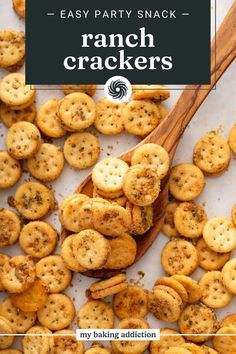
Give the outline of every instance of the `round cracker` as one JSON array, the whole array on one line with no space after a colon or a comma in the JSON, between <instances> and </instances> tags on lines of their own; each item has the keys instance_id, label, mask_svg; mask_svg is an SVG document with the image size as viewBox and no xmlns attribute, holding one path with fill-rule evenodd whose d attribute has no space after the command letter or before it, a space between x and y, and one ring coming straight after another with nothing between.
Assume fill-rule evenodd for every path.
<instances>
[{"instance_id":1,"label":"round cracker","mask_svg":"<svg viewBox=\"0 0 236 354\"><path fill-rule=\"evenodd\" d=\"M52 332L47 328L42 326L34 326L27 331L28 336L25 336L22 342L24 353L25 354L31 354L32 352L35 354L47 354L52 352L54 345L54 340L52 336Z\"/></svg>"},{"instance_id":2,"label":"round cracker","mask_svg":"<svg viewBox=\"0 0 236 354\"><path fill-rule=\"evenodd\" d=\"M213 310L205 305L200 303L201 304L192 304L187 306L183 311L178 321L178 325L181 333L189 340L193 342L199 343L207 341L209 338L208 334L215 334L218 328L218 324L216 316ZM192 337L191 334L196 334Z\"/></svg>"},{"instance_id":3,"label":"round cracker","mask_svg":"<svg viewBox=\"0 0 236 354\"><path fill-rule=\"evenodd\" d=\"M175 201L172 201L168 203L166 207L165 214L164 223L161 230L166 236L171 237L176 237L180 236L179 233L176 228L174 222L174 215L175 211L179 204L179 203Z\"/></svg>"},{"instance_id":4,"label":"round cracker","mask_svg":"<svg viewBox=\"0 0 236 354\"><path fill-rule=\"evenodd\" d=\"M125 176L123 182L123 187L124 193L131 203L140 206L146 206L152 204L157 198L160 192L160 180L157 175L154 171L144 166L140 165L136 165L131 167L130 167Z\"/></svg>"},{"instance_id":5,"label":"round cracker","mask_svg":"<svg viewBox=\"0 0 236 354\"><path fill-rule=\"evenodd\" d=\"M0 248L12 245L13 244L18 240L20 234L21 228L21 222L17 214L12 211L8 209L4 208L0 209Z\"/></svg>"},{"instance_id":6,"label":"round cracker","mask_svg":"<svg viewBox=\"0 0 236 354\"><path fill-rule=\"evenodd\" d=\"M108 203L102 204L97 202L93 200L92 205L93 221L93 225L95 229L105 235L112 237L116 237L128 232L131 226L131 219L130 214L127 209L115 204Z\"/></svg>"},{"instance_id":7,"label":"round cracker","mask_svg":"<svg viewBox=\"0 0 236 354\"><path fill-rule=\"evenodd\" d=\"M204 176L202 172L198 167L193 165L194 164L190 164L184 163L186 164L180 164L173 167L170 174L169 187L170 192L174 198L180 201L191 201L199 196L203 190L205 185L205 181Z\"/></svg>"},{"instance_id":8,"label":"round cracker","mask_svg":"<svg viewBox=\"0 0 236 354\"><path fill-rule=\"evenodd\" d=\"M33 261L31 256L14 256L5 262L2 271L2 276L1 280L4 287L9 293L20 293L30 288L34 282L36 276L35 265Z\"/></svg>"},{"instance_id":9,"label":"round cracker","mask_svg":"<svg viewBox=\"0 0 236 354\"><path fill-rule=\"evenodd\" d=\"M97 163L93 170L92 174L92 178L93 182L101 191L108 192L117 192L122 190L124 177L129 168L127 163L117 158L107 158Z\"/></svg>"},{"instance_id":10,"label":"round cracker","mask_svg":"<svg viewBox=\"0 0 236 354\"><path fill-rule=\"evenodd\" d=\"M236 154L236 123L232 128L230 132L229 139L229 145L233 153Z\"/></svg>"},{"instance_id":11,"label":"round cracker","mask_svg":"<svg viewBox=\"0 0 236 354\"><path fill-rule=\"evenodd\" d=\"M51 255L40 260L36 265L36 274L38 278L42 280L42 281L47 287L49 293L58 293L62 291L68 287L71 281L72 276L70 270L66 268L66 266L61 256L57 255Z\"/></svg>"},{"instance_id":12,"label":"round cracker","mask_svg":"<svg viewBox=\"0 0 236 354\"><path fill-rule=\"evenodd\" d=\"M28 169L31 175L37 179L44 182L49 182L53 181L58 178L61 174L63 170L64 166L64 156L61 148L52 144L44 143L40 147L36 154L32 157L28 159L27 164Z\"/></svg>"},{"instance_id":13,"label":"round cracker","mask_svg":"<svg viewBox=\"0 0 236 354\"><path fill-rule=\"evenodd\" d=\"M203 207L192 202L185 202L179 204L175 211L174 216L174 221L175 227L180 234L185 237L192 238L197 238L201 236L205 225L207 221L207 215Z\"/></svg>"},{"instance_id":14,"label":"round cracker","mask_svg":"<svg viewBox=\"0 0 236 354\"><path fill-rule=\"evenodd\" d=\"M175 330L167 328L161 328L160 331L160 340L158 341L151 341L150 348L150 354L165 354L167 350L171 347L178 347L185 343L185 339L181 336L179 332ZM167 335L170 334L169 336Z\"/></svg>"},{"instance_id":15,"label":"round cracker","mask_svg":"<svg viewBox=\"0 0 236 354\"><path fill-rule=\"evenodd\" d=\"M114 322L114 314L112 308L106 303L98 300L94 301L89 301L80 307L78 314L78 327L81 329L109 329L113 328Z\"/></svg>"},{"instance_id":16,"label":"round cracker","mask_svg":"<svg viewBox=\"0 0 236 354\"><path fill-rule=\"evenodd\" d=\"M76 334L74 331L70 330L60 330L62 331L58 331L54 332L54 338L53 336L54 342L54 349L53 354L83 354L84 352L84 346L83 341L80 341L76 339Z\"/></svg>"},{"instance_id":17,"label":"round cracker","mask_svg":"<svg viewBox=\"0 0 236 354\"><path fill-rule=\"evenodd\" d=\"M131 205L131 203L129 203L131 207L127 209L131 212L131 225L130 230L131 234L138 235L142 235L144 234L152 227L153 223L153 213L154 213L152 205L147 206L143 206Z\"/></svg>"},{"instance_id":18,"label":"round cracker","mask_svg":"<svg viewBox=\"0 0 236 354\"><path fill-rule=\"evenodd\" d=\"M6 104L12 106L12 109L22 109L26 107L31 105L35 97L35 90L29 85L25 85L25 75L21 73L11 73L4 77L0 84L0 99Z\"/></svg>"},{"instance_id":19,"label":"round cracker","mask_svg":"<svg viewBox=\"0 0 236 354\"><path fill-rule=\"evenodd\" d=\"M148 143L150 144L145 144L137 148L134 152L131 159L131 165L142 165L146 167L154 170L160 179L163 179L167 174L169 169L170 163L170 159L167 151L161 146L157 144Z\"/></svg>"},{"instance_id":20,"label":"round cracker","mask_svg":"<svg viewBox=\"0 0 236 354\"><path fill-rule=\"evenodd\" d=\"M22 334L24 333L30 328L33 326L36 320L36 313L34 312L24 312L15 307L9 297L6 297L0 306L0 316L2 316L9 320L11 322L11 326L15 334L16 333Z\"/></svg>"},{"instance_id":21,"label":"round cracker","mask_svg":"<svg viewBox=\"0 0 236 354\"><path fill-rule=\"evenodd\" d=\"M147 100L131 100L126 106L124 110L124 124L125 128L129 133L140 136L144 136L148 134L155 129L160 122L161 116L159 109L157 105L151 101Z\"/></svg>"},{"instance_id":22,"label":"round cracker","mask_svg":"<svg viewBox=\"0 0 236 354\"><path fill-rule=\"evenodd\" d=\"M35 103L33 103L29 106L21 110L16 110L10 109L12 108L8 106L1 102L0 107L0 114L1 120L6 127L9 128L14 124L21 121L25 121L28 122L33 123L34 120L36 115L36 107Z\"/></svg>"},{"instance_id":23,"label":"round cracker","mask_svg":"<svg viewBox=\"0 0 236 354\"><path fill-rule=\"evenodd\" d=\"M79 219L76 226L76 224L75 218L73 224L71 221L71 225L75 225L75 230L76 228L78 229L74 231L81 231L81 230L93 228L92 207L92 199L87 199L89 200L85 200L78 208L77 212L79 216ZM67 207L65 208L64 217L66 217L67 213ZM76 202L75 200L72 204L72 205L76 206ZM71 218L69 216L69 220L71 220L71 219L73 215L71 213ZM68 206L68 214L69 212L69 204ZM76 212L73 212L73 214L76 214Z\"/></svg>"},{"instance_id":24,"label":"round cracker","mask_svg":"<svg viewBox=\"0 0 236 354\"><path fill-rule=\"evenodd\" d=\"M15 65L23 59L25 55L25 36L24 32L20 32L10 29L5 29L0 31L0 67L6 68Z\"/></svg>"},{"instance_id":25,"label":"round cracker","mask_svg":"<svg viewBox=\"0 0 236 354\"><path fill-rule=\"evenodd\" d=\"M13 124L8 131L7 135L6 142L7 149L10 155L16 159L25 159L29 158L35 154L36 154L40 147L41 143L41 138L40 133L36 126L31 123L22 121L17 123Z\"/></svg>"},{"instance_id":26,"label":"round cracker","mask_svg":"<svg viewBox=\"0 0 236 354\"><path fill-rule=\"evenodd\" d=\"M129 286L125 289L114 296L113 301L113 308L116 315L119 319L130 318L134 317L137 318L143 318L147 315L148 311L148 291L139 286Z\"/></svg>"},{"instance_id":27,"label":"round cracker","mask_svg":"<svg viewBox=\"0 0 236 354\"><path fill-rule=\"evenodd\" d=\"M218 330L216 334L218 335L213 338L213 347L220 353L235 353L231 350L233 349L234 350L236 346L236 328L230 327L223 327Z\"/></svg>"},{"instance_id":28,"label":"round cracker","mask_svg":"<svg viewBox=\"0 0 236 354\"><path fill-rule=\"evenodd\" d=\"M14 204L17 209L23 217L30 220L34 220L39 219L46 216L53 210L55 206L55 202L53 192L43 185L37 182L26 182L21 185L16 191L14 198Z\"/></svg>"},{"instance_id":29,"label":"round cracker","mask_svg":"<svg viewBox=\"0 0 236 354\"><path fill-rule=\"evenodd\" d=\"M68 236L63 242L61 246L61 256L63 259L67 268L75 272L84 272L88 269L86 269L80 265L78 261L73 252L73 247L74 235L70 235L72 236Z\"/></svg>"},{"instance_id":30,"label":"round cracker","mask_svg":"<svg viewBox=\"0 0 236 354\"><path fill-rule=\"evenodd\" d=\"M236 258L232 258L234 259L229 260L224 266L222 270L223 281L227 289L234 294L236 294Z\"/></svg>"},{"instance_id":31,"label":"round cracker","mask_svg":"<svg viewBox=\"0 0 236 354\"><path fill-rule=\"evenodd\" d=\"M75 314L75 308L73 303L71 299L66 295L61 293L62 294L49 294L46 302L42 308L37 312L38 319L41 324L46 327L53 331L57 330L61 330L69 326L72 322L74 318Z\"/></svg>"},{"instance_id":32,"label":"round cracker","mask_svg":"<svg viewBox=\"0 0 236 354\"><path fill-rule=\"evenodd\" d=\"M97 102L97 115L94 124L96 128L100 133L108 135L113 135L121 133L124 129L124 112L125 104L121 104L113 103L106 99L101 99L101 100Z\"/></svg>"},{"instance_id":33,"label":"round cracker","mask_svg":"<svg viewBox=\"0 0 236 354\"><path fill-rule=\"evenodd\" d=\"M161 258L161 262L165 272L171 275L180 274L185 275L189 275L193 273L197 268L199 264L198 255L197 251L194 245L190 242L186 240L180 238L176 238L168 242L164 247L162 251Z\"/></svg>"},{"instance_id":34,"label":"round cracker","mask_svg":"<svg viewBox=\"0 0 236 354\"><path fill-rule=\"evenodd\" d=\"M233 294L229 291L227 289L223 282L223 277L221 272L219 271L210 271L212 272L205 273L201 278L199 282L199 286L200 286L202 290L202 294L201 301L206 305L209 307L214 308L222 308L226 306L231 302L233 298Z\"/></svg>"},{"instance_id":35,"label":"round cracker","mask_svg":"<svg viewBox=\"0 0 236 354\"><path fill-rule=\"evenodd\" d=\"M177 321L180 316L183 307L183 303L181 298L176 291L171 288L163 285L159 285L154 287L153 291L149 295L149 301L148 305L149 309L157 319L167 322L173 322Z\"/></svg>"},{"instance_id":36,"label":"round cracker","mask_svg":"<svg viewBox=\"0 0 236 354\"><path fill-rule=\"evenodd\" d=\"M93 227L92 220L92 203L86 195L82 194L74 194L66 199L60 206L60 220L63 226L68 230L75 232L79 232L84 229L91 228Z\"/></svg>"},{"instance_id":37,"label":"round cracker","mask_svg":"<svg viewBox=\"0 0 236 354\"><path fill-rule=\"evenodd\" d=\"M18 308L22 311L25 312L35 312L42 308L45 303L47 299L47 289L45 285L41 280L37 279L36 279L32 286L28 289L22 293L16 294L11 295L11 300L13 305Z\"/></svg>"},{"instance_id":38,"label":"round cracker","mask_svg":"<svg viewBox=\"0 0 236 354\"><path fill-rule=\"evenodd\" d=\"M222 217L216 217L209 220L205 225L203 231L203 237L205 241L209 248L216 252L221 253L227 253L233 250L236 246L236 228L233 223L231 219Z\"/></svg>"},{"instance_id":39,"label":"round cracker","mask_svg":"<svg viewBox=\"0 0 236 354\"><path fill-rule=\"evenodd\" d=\"M211 132L199 140L196 144L194 148L193 155L193 160L196 165L207 175L216 175L220 174L227 169L230 162L230 149L228 143L220 136L213 132Z\"/></svg>"},{"instance_id":40,"label":"round cracker","mask_svg":"<svg viewBox=\"0 0 236 354\"><path fill-rule=\"evenodd\" d=\"M11 187L17 183L21 176L22 172L21 164L16 159L9 155L7 151L0 151L0 189L6 189Z\"/></svg>"},{"instance_id":41,"label":"round cracker","mask_svg":"<svg viewBox=\"0 0 236 354\"><path fill-rule=\"evenodd\" d=\"M63 128L69 131L79 131L87 128L93 124L95 120L97 112L96 111L96 105L92 98L87 95L83 93L71 93L61 100L58 112Z\"/></svg>"},{"instance_id":42,"label":"round cracker","mask_svg":"<svg viewBox=\"0 0 236 354\"><path fill-rule=\"evenodd\" d=\"M56 99L51 99L47 101L39 108L36 119L36 123L41 132L45 135L52 138L59 138L63 137L66 133L66 130L62 127L61 122L58 116L58 111L60 103L60 100Z\"/></svg>"},{"instance_id":43,"label":"round cracker","mask_svg":"<svg viewBox=\"0 0 236 354\"><path fill-rule=\"evenodd\" d=\"M127 234L128 235L122 235L122 236L110 239L109 242L111 250L105 265L104 267L108 269L124 269L128 267L134 263L136 257L137 249L137 245L135 241L131 236Z\"/></svg>"},{"instance_id":44,"label":"round cracker","mask_svg":"<svg viewBox=\"0 0 236 354\"><path fill-rule=\"evenodd\" d=\"M62 225L64 226L63 223L63 213L65 208L67 204L75 198L77 198L77 195L80 193L75 193L69 196L65 199L64 199L60 205L59 210L59 218ZM82 193L81 196L83 196ZM89 199L89 197L86 198Z\"/></svg>"},{"instance_id":45,"label":"round cracker","mask_svg":"<svg viewBox=\"0 0 236 354\"><path fill-rule=\"evenodd\" d=\"M145 340L141 341L136 340L134 341L112 341L112 348L119 353L126 354L141 354L149 347L150 341ZM137 318L128 318L130 319L125 319L121 320L117 327L117 329L148 329L150 328L148 323L143 319Z\"/></svg>"},{"instance_id":46,"label":"round cracker","mask_svg":"<svg viewBox=\"0 0 236 354\"><path fill-rule=\"evenodd\" d=\"M202 295L202 291L199 285L196 281L189 277L184 275L173 275L172 277L176 280L183 285L186 290L188 294L188 303L194 303L200 299Z\"/></svg>"},{"instance_id":47,"label":"round cracker","mask_svg":"<svg viewBox=\"0 0 236 354\"><path fill-rule=\"evenodd\" d=\"M65 142L64 147L64 153L66 161L73 167L79 169L85 169L90 167L94 165L98 159L100 154L100 146L98 138L92 134L87 132L80 133L75 133L69 136Z\"/></svg>"},{"instance_id":48,"label":"round cracker","mask_svg":"<svg viewBox=\"0 0 236 354\"><path fill-rule=\"evenodd\" d=\"M57 232L49 223L42 221L34 221L30 222L24 226L20 234L19 241L20 246L26 254L39 259L47 256L51 254L54 250L56 246L58 237Z\"/></svg>"},{"instance_id":49,"label":"round cracker","mask_svg":"<svg viewBox=\"0 0 236 354\"><path fill-rule=\"evenodd\" d=\"M200 238L196 244L196 248L198 252L199 258L199 266L204 269L208 271L220 270L230 258L231 254L231 252L227 253L217 253L210 249L203 238Z\"/></svg>"},{"instance_id":50,"label":"round cracker","mask_svg":"<svg viewBox=\"0 0 236 354\"><path fill-rule=\"evenodd\" d=\"M109 242L103 235L96 231L89 229L82 231L74 236L73 245L73 252L76 258L81 266L87 269L94 269L101 268L106 262L108 258L110 251L110 246Z\"/></svg>"},{"instance_id":51,"label":"round cracker","mask_svg":"<svg viewBox=\"0 0 236 354\"><path fill-rule=\"evenodd\" d=\"M181 298L184 303L188 302L188 295L187 291L182 284L173 278L171 277L161 277L163 278L159 278L155 283L155 287L157 285L162 285L167 286L171 288L176 291Z\"/></svg>"}]
</instances>

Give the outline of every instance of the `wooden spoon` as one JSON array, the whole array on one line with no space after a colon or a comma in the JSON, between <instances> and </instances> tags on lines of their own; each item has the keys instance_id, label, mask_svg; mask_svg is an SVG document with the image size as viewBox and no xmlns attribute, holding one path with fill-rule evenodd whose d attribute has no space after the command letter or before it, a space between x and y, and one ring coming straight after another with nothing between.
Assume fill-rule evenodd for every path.
<instances>
[{"instance_id":1,"label":"wooden spoon","mask_svg":"<svg viewBox=\"0 0 236 354\"><path fill-rule=\"evenodd\" d=\"M211 85L190 85L186 87L173 109L157 128L139 144L129 151L121 155L120 158L129 163L133 153L138 146L148 143L154 143L162 145L168 152L172 161L180 138L197 110L211 91L211 90L236 56L236 0L233 4L216 35L216 39L217 53L215 50L215 40L212 41L211 50ZM168 201L168 177L162 182L162 190L158 198L154 204L154 225L145 235L136 238L137 242L137 255L135 261L136 262L145 254L156 238L163 224L166 205ZM90 174L80 185L75 192L83 193L87 195L92 196L93 185ZM89 271L83 274L89 276L103 278L111 276L121 271L102 269L101 270Z\"/></svg>"}]
</instances>

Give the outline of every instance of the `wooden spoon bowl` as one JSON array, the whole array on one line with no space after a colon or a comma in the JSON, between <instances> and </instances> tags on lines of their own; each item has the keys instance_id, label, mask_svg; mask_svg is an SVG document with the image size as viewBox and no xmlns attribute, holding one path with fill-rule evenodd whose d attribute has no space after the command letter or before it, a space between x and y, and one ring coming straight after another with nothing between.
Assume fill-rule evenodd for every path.
<instances>
[{"instance_id":1,"label":"wooden spoon bowl","mask_svg":"<svg viewBox=\"0 0 236 354\"><path fill-rule=\"evenodd\" d=\"M198 109L227 68L236 57L236 2L234 2L216 35L217 53L215 50L215 38L212 42L211 49L211 83L208 85L188 85L185 89L174 107L160 125L139 144L129 151L123 154L119 157L128 163L130 163L133 152L140 146L147 143L154 143L162 145L168 152L172 162L179 141L184 131ZM137 254L135 263L145 254L156 238L163 225L165 210L168 200L168 175L162 182L162 187L160 195L154 204L154 215L153 226L146 234L136 238L137 244ZM76 191L87 195L91 197L93 190L93 184L90 174L78 187ZM104 269L91 271L82 274L93 277L100 278L104 278L109 277L121 271Z\"/></svg>"}]
</instances>

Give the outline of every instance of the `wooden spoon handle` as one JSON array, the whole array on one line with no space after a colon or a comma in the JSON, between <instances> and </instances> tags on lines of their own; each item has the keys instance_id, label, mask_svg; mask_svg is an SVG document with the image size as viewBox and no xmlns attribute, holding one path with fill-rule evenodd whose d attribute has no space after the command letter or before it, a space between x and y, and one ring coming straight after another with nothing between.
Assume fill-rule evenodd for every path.
<instances>
[{"instance_id":1,"label":"wooden spoon handle","mask_svg":"<svg viewBox=\"0 0 236 354\"><path fill-rule=\"evenodd\" d=\"M215 38L212 42L211 49L211 85L188 85L182 94L174 107L169 114L163 121L142 143L149 143L151 142L160 144L173 156L179 140L181 136L197 110L208 95L219 79L231 63L236 58L236 0L235 0L218 31L216 35L216 41L217 51L215 51Z\"/></svg>"}]
</instances>

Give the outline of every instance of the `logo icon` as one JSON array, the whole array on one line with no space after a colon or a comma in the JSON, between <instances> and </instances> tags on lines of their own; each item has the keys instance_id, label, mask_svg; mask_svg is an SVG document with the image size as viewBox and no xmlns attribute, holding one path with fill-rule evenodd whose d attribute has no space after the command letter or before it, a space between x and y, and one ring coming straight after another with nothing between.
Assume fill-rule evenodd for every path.
<instances>
[{"instance_id":1,"label":"logo icon","mask_svg":"<svg viewBox=\"0 0 236 354\"><path fill-rule=\"evenodd\" d=\"M132 87L130 82L125 77L119 76L114 76L107 81L105 85L104 90L105 95L108 100L114 103L122 103L127 102L130 100L132 93Z\"/></svg>"}]
</instances>

